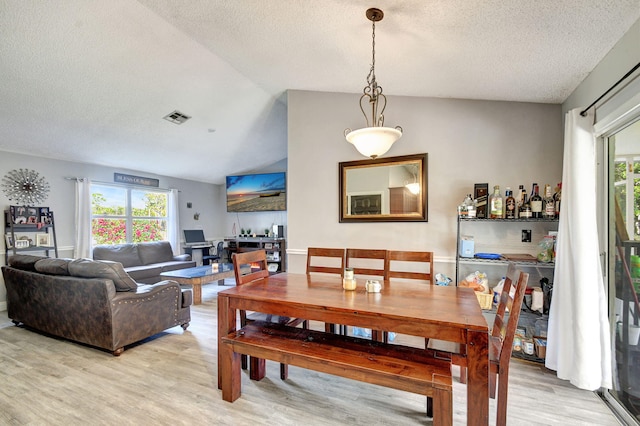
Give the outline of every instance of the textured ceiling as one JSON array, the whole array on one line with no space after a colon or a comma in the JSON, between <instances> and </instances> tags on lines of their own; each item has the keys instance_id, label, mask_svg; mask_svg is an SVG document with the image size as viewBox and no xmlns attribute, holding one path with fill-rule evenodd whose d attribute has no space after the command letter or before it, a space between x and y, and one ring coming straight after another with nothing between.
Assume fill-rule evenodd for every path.
<instances>
[{"instance_id":1,"label":"textured ceiling","mask_svg":"<svg viewBox=\"0 0 640 426\"><path fill-rule=\"evenodd\" d=\"M371 26L363 14L370 5L383 9L386 17L376 27L376 74L388 95L400 95L554 103L562 103L640 16L640 0L545 0L524 2L520 0L381 0L369 5L357 0L111 0L107 2L96 0L0 0L0 150L27 153L222 184L225 175L265 167L286 157L286 107L283 94L289 89L358 93L364 85L371 58ZM179 127L160 118L176 109L194 118Z\"/></svg>"}]
</instances>

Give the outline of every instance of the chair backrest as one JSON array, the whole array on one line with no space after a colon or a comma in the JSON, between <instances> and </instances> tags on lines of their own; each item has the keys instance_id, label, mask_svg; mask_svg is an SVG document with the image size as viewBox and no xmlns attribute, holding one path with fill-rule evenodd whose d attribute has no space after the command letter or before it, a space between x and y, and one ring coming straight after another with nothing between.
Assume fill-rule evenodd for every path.
<instances>
[{"instance_id":1,"label":"chair backrest","mask_svg":"<svg viewBox=\"0 0 640 426\"><path fill-rule=\"evenodd\" d=\"M358 249L346 248L346 267L353 268L355 275L378 276L386 280L387 278L387 272L385 268L387 261L387 250L371 249ZM380 268L372 267L372 263L380 264ZM354 261L355 259L363 260L365 261ZM371 262L373 261L380 261L378 262Z\"/></svg>"},{"instance_id":2,"label":"chair backrest","mask_svg":"<svg viewBox=\"0 0 640 426\"><path fill-rule=\"evenodd\" d=\"M217 244L216 252L215 255L221 258L224 256L222 256L224 248L224 243L223 241L219 241Z\"/></svg>"},{"instance_id":3,"label":"chair backrest","mask_svg":"<svg viewBox=\"0 0 640 426\"><path fill-rule=\"evenodd\" d=\"M270 276L267 268L266 253L263 249L239 253L236 253L232 256L236 285L240 285L260 279ZM252 265L255 267L248 270L251 271L247 274L242 274L242 267L246 265ZM261 269L255 270L256 265Z\"/></svg>"},{"instance_id":4,"label":"chair backrest","mask_svg":"<svg viewBox=\"0 0 640 426\"><path fill-rule=\"evenodd\" d=\"M432 285L433 281L433 252L401 251L393 251L389 250L387 256L385 268L387 272L388 278L400 278L422 280L429 281ZM410 265L408 262L412 262Z\"/></svg>"},{"instance_id":5,"label":"chair backrest","mask_svg":"<svg viewBox=\"0 0 640 426\"><path fill-rule=\"evenodd\" d=\"M529 274L516 270L515 264L510 263L508 269L500 299L491 335L492 337L492 344L498 346L493 349L497 350L496 359L499 363L501 367L507 365L511 356L515 334L518 324L522 304L529 277ZM505 314L508 308L509 314L509 319L505 323Z\"/></svg>"},{"instance_id":6,"label":"chair backrest","mask_svg":"<svg viewBox=\"0 0 640 426\"><path fill-rule=\"evenodd\" d=\"M345 250L342 248L327 248L309 247L307 250L307 257L306 274L313 272L335 274L342 276L344 275L345 261ZM330 264L334 266L324 266L315 264L314 260L328 264Z\"/></svg>"}]
</instances>

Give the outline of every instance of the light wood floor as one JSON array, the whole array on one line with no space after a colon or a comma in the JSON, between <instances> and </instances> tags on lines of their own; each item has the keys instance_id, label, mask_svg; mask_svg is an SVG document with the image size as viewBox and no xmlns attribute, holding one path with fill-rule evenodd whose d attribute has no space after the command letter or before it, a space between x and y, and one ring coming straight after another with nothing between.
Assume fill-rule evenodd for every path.
<instances>
[{"instance_id":1,"label":"light wood floor","mask_svg":"<svg viewBox=\"0 0 640 426\"><path fill-rule=\"evenodd\" d=\"M267 378L260 382L250 381L247 373L243 372L243 396L233 404L222 401L217 382L216 294L220 286L203 286L203 304L192 308L192 324L185 333L179 326L126 350L120 357L78 344L49 337L12 325L5 312L0 312L0 425L78 425L145 424L286 425L428 425L432 422L424 416L425 399L421 396L291 367L288 381L280 381L278 364L268 361ZM594 393L576 389L541 366L512 359L508 408L509 425L615 425L619 423ZM465 386L454 380L454 425L466 424ZM495 423L495 400L490 401L490 423Z\"/></svg>"}]
</instances>

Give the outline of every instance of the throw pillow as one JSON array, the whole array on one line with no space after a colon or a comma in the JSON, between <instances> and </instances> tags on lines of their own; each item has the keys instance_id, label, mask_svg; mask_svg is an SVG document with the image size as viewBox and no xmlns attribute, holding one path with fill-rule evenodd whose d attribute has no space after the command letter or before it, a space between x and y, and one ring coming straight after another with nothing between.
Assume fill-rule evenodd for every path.
<instances>
[{"instance_id":1,"label":"throw pillow","mask_svg":"<svg viewBox=\"0 0 640 426\"><path fill-rule=\"evenodd\" d=\"M9 257L9 266L18 269L22 270L36 272L35 263L47 257L40 256L17 254Z\"/></svg>"},{"instance_id":2,"label":"throw pillow","mask_svg":"<svg viewBox=\"0 0 640 426\"><path fill-rule=\"evenodd\" d=\"M35 264L35 269L37 272L54 275L69 275L68 265L71 259L54 258L47 258L39 260Z\"/></svg>"},{"instance_id":3,"label":"throw pillow","mask_svg":"<svg viewBox=\"0 0 640 426\"><path fill-rule=\"evenodd\" d=\"M136 291L137 287L136 282L125 272L121 263L109 261L96 261L89 259L75 259L68 263L69 274L73 276L88 278L102 278L111 279L114 283L116 291Z\"/></svg>"}]
</instances>

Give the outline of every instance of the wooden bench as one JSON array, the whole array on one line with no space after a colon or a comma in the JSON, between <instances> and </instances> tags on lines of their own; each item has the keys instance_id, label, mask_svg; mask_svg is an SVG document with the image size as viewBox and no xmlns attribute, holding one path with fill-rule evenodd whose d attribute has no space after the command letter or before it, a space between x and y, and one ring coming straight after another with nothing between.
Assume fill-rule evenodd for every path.
<instances>
[{"instance_id":1,"label":"wooden bench","mask_svg":"<svg viewBox=\"0 0 640 426\"><path fill-rule=\"evenodd\" d=\"M437 359L422 349L382 343L368 340L261 322L255 322L222 338L222 344L231 346L234 353L265 359L374 384L423 395L433 398L433 422L435 426L452 424L452 388L451 363Z\"/></svg>"}]
</instances>

